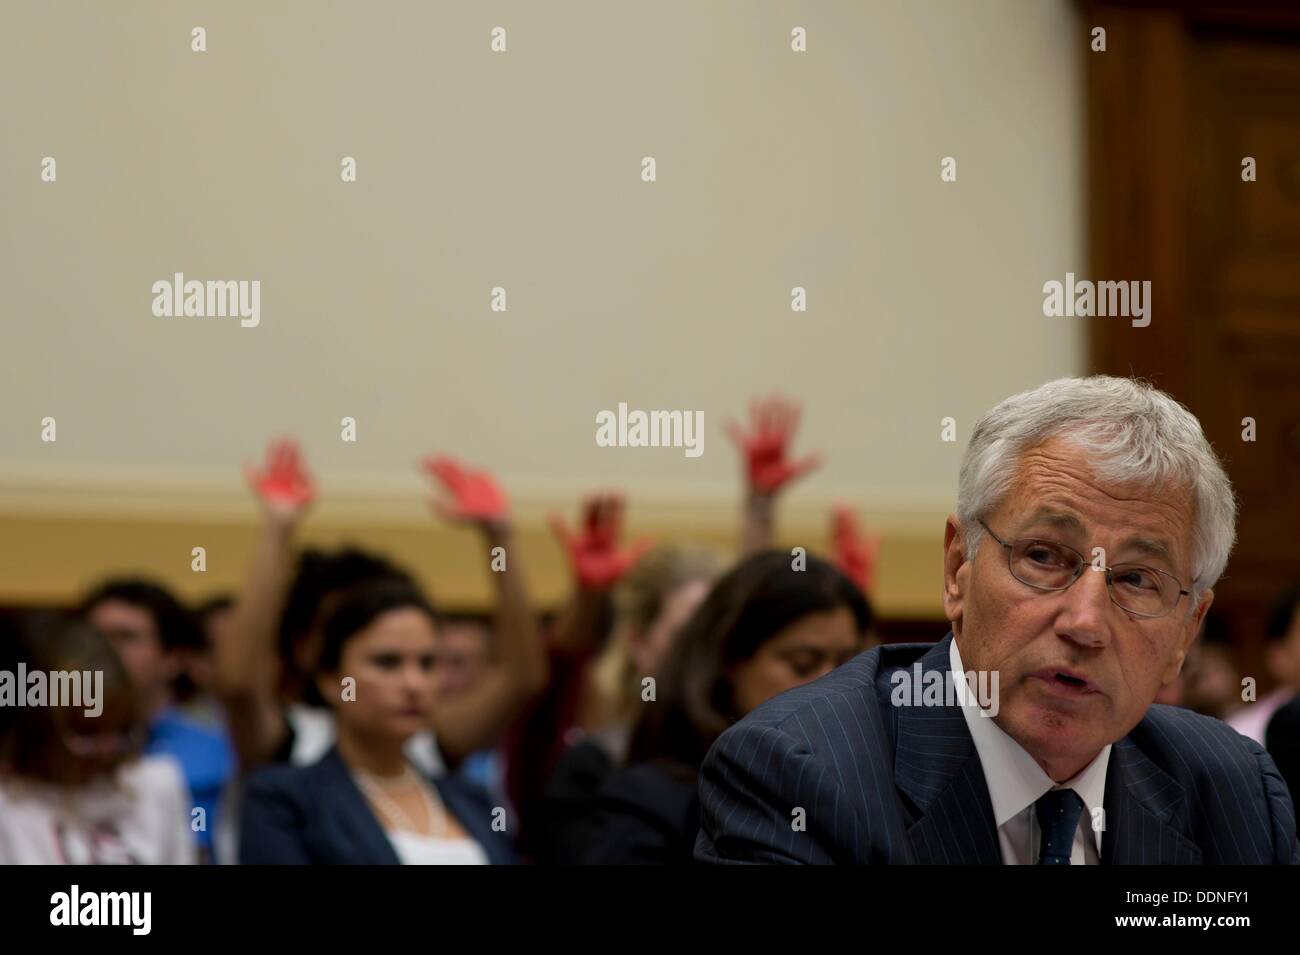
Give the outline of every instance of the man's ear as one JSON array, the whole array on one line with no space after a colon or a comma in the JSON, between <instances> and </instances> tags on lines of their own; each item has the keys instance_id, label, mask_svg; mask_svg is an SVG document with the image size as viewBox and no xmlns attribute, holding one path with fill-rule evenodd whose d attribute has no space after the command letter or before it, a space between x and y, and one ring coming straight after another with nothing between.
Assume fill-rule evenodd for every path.
<instances>
[{"instance_id":1,"label":"man's ear","mask_svg":"<svg viewBox=\"0 0 1300 955\"><path fill-rule=\"evenodd\" d=\"M965 556L964 537L960 523L955 514L949 514L945 525L943 601L945 615L952 624L955 633L960 633L964 599L969 580L970 565Z\"/></svg>"},{"instance_id":2,"label":"man's ear","mask_svg":"<svg viewBox=\"0 0 1300 955\"><path fill-rule=\"evenodd\" d=\"M1170 666L1162 676L1162 686L1167 685L1177 679L1183 665L1193 643L1200 632L1205 615L1213 601L1214 595L1212 590L1207 589L1200 598L1193 613L1185 620L1186 629L1179 636L1180 642Z\"/></svg>"}]
</instances>

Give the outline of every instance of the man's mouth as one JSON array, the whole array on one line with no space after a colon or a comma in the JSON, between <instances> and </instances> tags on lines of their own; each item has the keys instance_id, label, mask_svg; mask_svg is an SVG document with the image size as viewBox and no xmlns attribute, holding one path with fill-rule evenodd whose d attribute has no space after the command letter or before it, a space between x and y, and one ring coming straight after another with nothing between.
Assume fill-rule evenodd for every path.
<instances>
[{"instance_id":1,"label":"man's mouth","mask_svg":"<svg viewBox=\"0 0 1300 955\"><path fill-rule=\"evenodd\" d=\"M1030 674L1030 677L1040 680L1055 691L1061 694L1075 696L1080 696L1098 693L1099 689L1096 685L1081 674L1075 671L1067 669L1045 668Z\"/></svg>"}]
</instances>

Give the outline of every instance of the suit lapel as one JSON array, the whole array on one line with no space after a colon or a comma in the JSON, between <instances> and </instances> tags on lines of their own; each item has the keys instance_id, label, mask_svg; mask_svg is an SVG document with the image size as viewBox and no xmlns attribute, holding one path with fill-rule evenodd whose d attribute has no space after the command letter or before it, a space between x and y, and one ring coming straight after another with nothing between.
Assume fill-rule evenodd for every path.
<instances>
[{"instance_id":1,"label":"suit lapel","mask_svg":"<svg viewBox=\"0 0 1300 955\"><path fill-rule=\"evenodd\" d=\"M941 706L888 706L894 721L896 786L918 810L907 831L917 863L1002 864L1001 850L987 783L973 740L959 707ZM1108 767L1104 801L1106 826L1102 839L1101 864L1201 864L1203 854L1191 837L1186 818L1183 790L1171 777L1152 762L1128 736L1113 745ZM921 672L948 673L950 634L920 658ZM882 683L880 693L887 693L890 687Z\"/></svg>"},{"instance_id":2,"label":"suit lapel","mask_svg":"<svg viewBox=\"0 0 1300 955\"><path fill-rule=\"evenodd\" d=\"M1106 826L1102 836L1102 863L1115 865L1134 864L1201 864L1202 852L1192 839L1186 821L1183 790L1179 784L1152 762L1130 738L1126 737L1113 745L1107 773L1104 805Z\"/></svg>"},{"instance_id":3,"label":"suit lapel","mask_svg":"<svg viewBox=\"0 0 1300 955\"><path fill-rule=\"evenodd\" d=\"M895 744L895 779L897 787L917 809L918 815L908 828L908 835L917 863L1001 864L1002 858L987 783L963 714L957 706L894 706L885 700L893 716ZM950 671L949 652L951 633L919 659L922 675L933 671L943 675ZM892 687L885 685L880 691L887 694ZM916 672L909 668L909 678Z\"/></svg>"},{"instance_id":4,"label":"suit lapel","mask_svg":"<svg viewBox=\"0 0 1300 955\"><path fill-rule=\"evenodd\" d=\"M363 794L353 780L337 749L333 748L317 765L320 802L331 826L341 837L332 848L343 856L343 861L350 864L399 864L399 859Z\"/></svg>"}]
</instances>

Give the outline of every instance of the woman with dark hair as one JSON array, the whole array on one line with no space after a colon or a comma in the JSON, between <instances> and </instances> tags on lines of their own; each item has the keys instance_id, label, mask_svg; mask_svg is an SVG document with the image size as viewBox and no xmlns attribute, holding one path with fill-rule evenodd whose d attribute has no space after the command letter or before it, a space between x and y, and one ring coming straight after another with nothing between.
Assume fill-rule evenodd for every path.
<instances>
[{"instance_id":1,"label":"woman with dark hair","mask_svg":"<svg viewBox=\"0 0 1300 955\"><path fill-rule=\"evenodd\" d=\"M6 673L40 674L51 694L56 680L81 681L80 699L47 699L43 704L11 709L13 720L0 747L0 864L189 864L198 860L191 829L196 815L179 766L170 756L140 756L146 740L143 706L129 673L108 639L88 627L56 617L34 618L26 633L10 641L5 653ZM22 685L16 692L28 693L31 687Z\"/></svg>"},{"instance_id":2,"label":"woman with dark hair","mask_svg":"<svg viewBox=\"0 0 1300 955\"><path fill-rule=\"evenodd\" d=\"M434 666L437 645L436 616L426 599L410 581L383 579L364 583L342 596L324 625L315 676L316 689L335 711L336 743L320 761L306 767L276 766L256 774L249 779L243 805L239 858L243 864L477 864L511 862L509 846L503 834L504 810L492 808L479 790L458 777L427 778L408 760L403 748L409 738L428 725L435 695Z\"/></svg>"},{"instance_id":3,"label":"woman with dark hair","mask_svg":"<svg viewBox=\"0 0 1300 955\"><path fill-rule=\"evenodd\" d=\"M718 581L694 616L684 625L657 683L647 685L643 714L631 741L627 766L608 780L597 802L598 837L586 861L596 863L691 863L698 828L697 771L712 742L728 727L769 698L825 675L861 651L873 623L873 613L862 591L831 564L812 555L797 559L781 551L765 551L749 557Z\"/></svg>"},{"instance_id":4,"label":"woman with dark hair","mask_svg":"<svg viewBox=\"0 0 1300 955\"><path fill-rule=\"evenodd\" d=\"M333 553L305 552L295 568L294 536L316 494L314 481L294 440L272 442L263 469L248 468L247 479L262 505L262 528L252 564L214 654L214 687L225 706L242 773L268 763L306 764L319 758L335 737L327 710L317 706L311 679L321 638L319 629L347 588L383 578L411 583L409 575L382 558L351 548ZM475 528L487 553L483 566L495 568L489 575L496 597L495 655L473 688L431 709L427 731L412 738L412 753L428 772L437 772L496 742L503 731L547 681L546 663L523 578L523 560L515 549L508 499L489 473L469 470L448 457L426 460L425 469L443 489L432 503L443 518ZM498 571L499 554L510 556Z\"/></svg>"}]
</instances>

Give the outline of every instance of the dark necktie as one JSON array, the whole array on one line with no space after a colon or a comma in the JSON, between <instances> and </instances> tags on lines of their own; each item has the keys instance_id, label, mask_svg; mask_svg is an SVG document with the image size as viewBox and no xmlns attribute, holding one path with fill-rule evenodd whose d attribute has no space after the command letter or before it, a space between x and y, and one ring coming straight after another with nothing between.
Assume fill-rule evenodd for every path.
<instances>
[{"instance_id":1,"label":"dark necktie","mask_svg":"<svg viewBox=\"0 0 1300 955\"><path fill-rule=\"evenodd\" d=\"M1081 812L1084 807L1081 799L1073 789L1051 789L1036 801L1035 810L1041 833L1041 846L1038 865L1070 865L1072 847Z\"/></svg>"}]
</instances>

